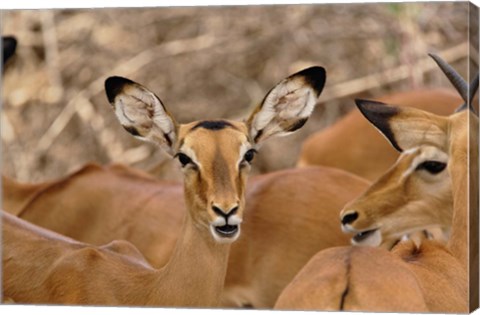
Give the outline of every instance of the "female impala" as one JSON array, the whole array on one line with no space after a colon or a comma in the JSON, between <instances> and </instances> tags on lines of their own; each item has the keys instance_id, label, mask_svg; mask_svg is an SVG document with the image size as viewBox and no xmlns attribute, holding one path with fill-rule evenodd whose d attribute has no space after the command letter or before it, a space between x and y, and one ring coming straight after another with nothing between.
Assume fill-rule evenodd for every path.
<instances>
[{"instance_id":1,"label":"female impala","mask_svg":"<svg viewBox=\"0 0 480 315\"><path fill-rule=\"evenodd\" d=\"M340 305L346 310L409 311L422 312L426 310L434 312L465 312L478 306L478 293L470 288L470 300L467 274L468 270L469 209L468 205L469 165L474 167L478 161L478 119L470 108L461 107L459 112L445 118L416 109L391 106L369 101L356 101L362 112L390 141L396 148L405 151L425 145L434 146L448 155L448 164L447 169L452 182L453 210L451 236L446 246L433 241L425 240L418 249L412 242L401 242L387 257L382 249L358 248L337 248L318 253L305 267L282 293L276 304L276 308L296 309L328 307L338 309ZM459 91L466 104L470 104L474 94L478 87L478 75L469 88L462 78L437 57L433 57ZM379 272L370 267L367 278L365 266L376 260L388 269ZM478 225L478 217L475 210L470 213L474 223L469 227L475 231ZM418 207L416 212L410 215L410 219L414 225L417 218L423 215ZM321 271L322 266L335 265L335 261L339 264L328 273ZM478 192L478 173L476 178L470 184L473 192ZM478 255L469 258L476 271L478 264ZM341 279L342 285L332 286L331 279ZM342 301L335 306L329 305L329 301ZM386 273L392 276L388 282L384 282ZM470 233L474 246L477 235ZM417 293L412 297L407 295L411 289ZM384 286L382 290L378 290L379 283ZM475 271L469 271L475 276Z\"/></svg>"},{"instance_id":2,"label":"female impala","mask_svg":"<svg viewBox=\"0 0 480 315\"><path fill-rule=\"evenodd\" d=\"M347 203L366 189L369 183L358 177L340 170L322 167L286 170L253 178L247 186L245 210L243 216L242 236L231 246L222 304L228 306L248 306L262 308L272 308L281 291L310 258L318 251L331 246L349 245L349 238L338 229L338 211ZM163 267L169 259L179 235L185 211L183 191L180 185L158 180L137 170L119 165L101 167L90 165L60 180L39 184L25 185L3 178L4 209L23 219L80 241L100 245L116 239L123 239L133 243L155 268Z\"/></svg>"},{"instance_id":3,"label":"female impala","mask_svg":"<svg viewBox=\"0 0 480 315\"><path fill-rule=\"evenodd\" d=\"M107 95L122 126L136 137L155 142L167 152L180 160L184 174L184 193L186 212L180 237L169 261L161 270L155 270L137 258L133 263L123 256L114 258L102 248L74 242L55 235L51 236L45 235L45 231L37 231L31 226L9 218L3 232L3 287L5 295L17 302L56 303L200 306L218 306L224 283L230 245L239 237L245 202L244 195L246 176L257 147L268 138L293 132L303 125L312 112L325 81L325 69L313 66L283 80L269 92L245 123L226 120L200 121L179 125L168 112L158 97L144 87L125 78L111 77L105 83ZM139 296L139 287L146 295Z\"/></svg>"},{"instance_id":4,"label":"female impala","mask_svg":"<svg viewBox=\"0 0 480 315\"><path fill-rule=\"evenodd\" d=\"M444 129L451 127L447 119L433 115L425 114L425 118L419 119L411 126L401 126L405 128L409 128L421 131L427 129L423 141L418 147L404 148L399 146L397 137L406 137L401 134L394 137L393 133L380 123L378 116L388 116L389 107L385 106L383 114L372 112L368 110L374 102L357 101L357 105L366 118L382 132L394 148L403 152L396 164L370 187L366 192L345 206L341 213L342 228L346 233L356 233L352 240L353 244L379 246L383 238L392 239L413 230L419 230L432 226L441 226L447 230L452 226L453 207L451 179L447 171L447 165L451 164L451 154L445 146ZM467 85L457 86L463 81L450 67L437 57L433 56L434 60L438 63L459 91L467 90ZM478 87L478 77L473 80L469 90L470 95L466 97L466 92L461 92L466 104L471 104L474 95ZM427 122L434 119L432 117L442 122L428 126Z\"/></svg>"}]
</instances>

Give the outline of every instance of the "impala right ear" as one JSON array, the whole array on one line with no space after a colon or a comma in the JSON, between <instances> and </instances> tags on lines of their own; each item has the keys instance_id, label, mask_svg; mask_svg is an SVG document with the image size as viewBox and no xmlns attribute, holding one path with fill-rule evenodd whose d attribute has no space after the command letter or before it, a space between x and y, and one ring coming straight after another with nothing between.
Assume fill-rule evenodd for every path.
<instances>
[{"instance_id":1,"label":"impala right ear","mask_svg":"<svg viewBox=\"0 0 480 315\"><path fill-rule=\"evenodd\" d=\"M109 77L105 82L105 88L107 97L113 108L118 119L124 128L135 137L144 140L150 141L159 145L170 155L174 154L173 147L177 137L177 124L173 118L156 95L141 85L125 78L114 76L116 77Z\"/></svg>"},{"instance_id":2,"label":"impala right ear","mask_svg":"<svg viewBox=\"0 0 480 315\"><path fill-rule=\"evenodd\" d=\"M15 37L9 36L3 36L2 39L3 62L4 65L8 60L10 58L13 56L16 50L17 45L17 41Z\"/></svg>"},{"instance_id":3,"label":"impala right ear","mask_svg":"<svg viewBox=\"0 0 480 315\"><path fill-rule=\"evenodd\" d=\"M312 113L318 101L318 98L323 89L326 79L326 72L323 67L315 66L303 70L292 75L281 81L268 92L263 101L253 112L247 120L247 125L252 141L257 144L273 136L282 136L293 132L301 128L306 122Z\"/></svg>"},{"instance_id":4,"label":"impala right ear","mask_svg":"<svg viewBox=\"0 0 480 315\"><path fill-rule=\"evenodd\" d=\"M446 118L413 108L395 106L373 101L356 99L355 102L362 114L382 133L395 149L401 152L420 145L431 145L446 149L447 142L448 123Z\"/></svg>"}]
</instances>

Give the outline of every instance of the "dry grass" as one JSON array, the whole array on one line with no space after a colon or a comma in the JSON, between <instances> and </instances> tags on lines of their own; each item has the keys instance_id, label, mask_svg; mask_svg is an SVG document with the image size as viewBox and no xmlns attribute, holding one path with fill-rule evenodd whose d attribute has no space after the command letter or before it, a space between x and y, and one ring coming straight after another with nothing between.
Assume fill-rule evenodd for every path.
<instances>
[{"instance_id":1,"label":"dry grass","mask_svg":"<svg viewBox=\"0 0 480 315\"><path fill-rule=\"evenodd\" d=\"M166 178L178 178L178 166L152 145L135 140L119 126L107 102L103 89L104 79L111 75L126 76L149 87L156 92L180 122L209 118L242 118L278 80L309 65L322 65L327 69L328 77L327 85L313 117L299 133L265 145L255 163L255 172L265 172L292 166L296 160L302 140L311 133L328 125L353 107L352 96L373 97L390 92L424 86L450 86L437 71L430 72L426 52L444 52L462 75L466 75L468 48L467 27L468 3L452 3L349 4L274 6L123 9L10 11L3 14L3 34L14 34L19 40L18 55L8 66L4 74L2 120L3 173L21 180L37 181L60 176L90 161L105 163L114 161L125 162L147 170L154 168L157 175Z\"/></svg>"}]
</instances>

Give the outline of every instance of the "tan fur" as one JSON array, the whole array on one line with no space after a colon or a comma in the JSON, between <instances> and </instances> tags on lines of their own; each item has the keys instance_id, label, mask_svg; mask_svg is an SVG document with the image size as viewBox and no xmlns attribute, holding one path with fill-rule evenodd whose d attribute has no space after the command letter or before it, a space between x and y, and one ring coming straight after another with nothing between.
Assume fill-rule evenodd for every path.
<instances>
[{"instance_id":1,"label":"tan fur","mask_svg":"<svg viewBox=\"0 0 480 315\"><path fill-rule=\"evenodd\" d=\"M98 247L81 243L23 221L2 211L2 252L3 293L17 303L53 304L115 305L213 306L217 304L219 290L223 285L222 267L218 263L222 259L212 259L206 255L206 250L216 248L209 254L226 256L217 246L223 247L228 245L212 245L210 239L198 234L198 230L188 228L178 247L189 253L186 257L179 250L173 255L170 263L164 269L156 270L143 260L129 255L120 254L105 247ZM200 276L190 264L196 264L203 272L200 277L208 277L209 286L202 285L203 281L194 281ZM196 240L193 246L192 236Z\"/></svg>"},{"instance_id":2,"label":"tan fur","mask_svg":"<svg viewBox=\"0 0 480 315\"><path fill-rule=\"evenodd\" d=\"M247 185L243 231L238 241L233 244L230 253L222 305L231 306L251 305L255 307L271 308L282 290L309 259L318 251L329 247L349 244L348 236L339 230L339 209L366 189L368 182L340 170L321 167L286 170L252 178ZM109 167L87 166L85 172L77 172L71 176L63 179L42 194L23 211L22 218L76 239L99 245L118 239L125 239L133 243L154 267L163 266L170 256L181 228L181 221L184 215L183 193L180 185L168 185L136 170L124 166L114 165ZM77 224L80 217L83 224ZM292 181L298 184L292 187Z\"/></svg>"},{"instance_id":3,"label":"tan fur","mask_svg":"<svg viewBox=\"0 0 480 315\"><path fill-rule=\"evenodd\" d=\"M461 264L443 244L434 241L426 240L418 247L411 242L402 243L393 249L392 254L397 255L404 261L408 263L408 267L416 277L426 304L430 312L439 313L458 313L467 311L468 289L468 283L466 271Z\"/></svg>"},{"instance_id":4,"label":"tan fur","mask_svg":"<svg viewBox=\"0 0 480 315\"><path fill-rule=\"evenodd\" d=\"M347 309L354 310L369 308L373 310L380 306L387 306L386 311L396 311L403 310L411 300L402 296L399 301L406 304L391 307L380 301L387 297L392 297L391 290L401 290L405 295L408 290L416 290L413 301L417 301L414 312L425 312L425 305L430 312L467 312L469 308L468 263L468 207L468 130L478 130L478 118L469 112L465 111L452 115L446 118L411 109L403 110L389 119L388 123L400 147L406 150L423 144L424 139L428 144L444 144L442 149L450 155L448 171L452 180L453 202L453 215L451 236L446 246L432 241L424 241L418 249L412 242L402 243L392 251L392 260L406 268L391 268L390 273L406 271L404 275L394 276L391 287L385 288L385 293L372 294L378 287L371 278L362 280L361 276L370 275L377 267L360 272L358 280L351 276L345 280L345 271L341 269L333 270L328 277L338 277L350 287L358 287L363 298L355 298ZM349 255L344 253L340 258L327 258L326 262L322 261L323 253L319 253L299 274L296 279L285 289L277 302L277 308L294 309L302 309L306 308L323 309L327 303L345 294L321 277L324 271L319 271L321 267L332 263L332 259L345 261ZM426 136L417 128L401 128L405 120L417 119L421 121L427 121L445 132L435 133L437 137ZM367 259L383 265L388 264L388 260L376 254L371 254ZM359 266L350 259L350 270L361 270L368 262L358 262ZM413 276L414 283L403 283L409 273ZM473 148L470 158L478 159L477 148ZM323 284L328 288L319 292L314 289ZM384 276L379 274L378 282L384 281ZM317 275L321 275L319 281L315 281ZM347 293L345 302L349 301ZM303 295L302 299L295 298Z\"/></svg>"},{"instance_id":5,"label":"tan fur","mask_svg":"<svg viewBox=\"0 0 480 315\"><path fill-rule=\"evenodd\" d=\"M47 182L36 184L20 183L9 177L2 175L2 207L5 209L10 209L10 213L15 215L19 215L22 209L24 209L45 189L52 186L55 183L51 182Z\"/></svg>"},{"instance_id":6,"label":"tan fur","mask_svg":"<svg viewBox=\"0 0 480 315\"><path fill-rule=\"evenodd\" d=\"M399 153L393 149L366 119L362 116L358 110L353 110L331 126L315 133L305 140L298 161L297 166L316 165L324 165L343 169L368 179L375 180L395 163ZM458 105L462 103L461 99L454 93L449 90L441 89L431 89L402 92L382 97L378 100L386 103L417 108L441 115L450 115ZM338 148L346 148L341 150Z\"/></svg>"},{"instance_id":7,"label":"tan fur","mask_svg":"<svg viewBox=\"0 0 480 315\"><path fill-rule=\"evenodd\" d=\"M339 230L338 210L347 202L365 190L368 183L360 178L340 170L321 167L311 167L307 168L287 170L264 175L253 180L246 196L247 204L244 223L244 235L232 246L225 286L224 305L231 306L251 305L256 308L272 308L281 291L315 253L329 247L349 244L348 238Z\"/></svg>"},{"instance_id":8,"label":"tan fur","mask_svg":"<svg viewBox=\"0 0 480 315\"><path fill-rule=\"evenodd\" d=\"M453 212L443 212L448 218L452 217L452 229L451 236L447 245L455 256L460 260L466 269L468 253L467 249L468 239L467 219L468 209L468 189L469 129L474 130L478 123L478 118L469 111L463 111L447 117L440 116L413 109L401 108L397 114L388 120L389 125L395 135L395 139L402 148L406 150L426 144L430 145L434 144L449 155L448 170L452 182ZM412 120L421 122L424 130L419 127L410 129ZM431 211L428 207L417 210L419 216L424 211ZM476 151L472 149L471 158L475 158Z\"/></svg>"},{"instance_id":9,"label":"tan fur","mask_svg":"<svg viewBox=\"0 0 480 315\"><path fill-rule=\"evenodd\" d=\"M359 247L333 248L322 251L313 257L281 294L274 309L309 310L332 310L386 312L433 312L437 313L466 312L467 286L466 272L459 263L443 245L432 241L424 241L419 249L412 241L399 243L390 253L381 248Z\"/></svg>"},{"instance_id":10,"label":"tan fur","mask_svg":"<svg viewBox=\"0 0 480 315\"><path fill-rule=\"evenodd\" d=\"M125 239L136 245L151 264L158 268L166 264L180 232L185 210L182 185L177 183L159 182L148 174L120 165L101 166L90 164L68 176L53 182L36 185L35 196L26 206L22 200L17 201L15 191L22 188L22 184L11 186L12 181L3 181L3 206L6 211L38 225L83 242L99 245L105 244L117 239Z\"/></svg>"},{"instance_id":11,"label":"tan fur","mask_svg":"<svg viewBox=\"0 0 480 315\"><path fill-rule=\"evenodd\" d=\"M394 240L410 232L439 225L449 231L452 223L453 199L452 200L451 181L447 169L437 174L430 174L424 170L415 170L421 162L433 160L442 160L437 157L445 154L432 146L421 146L413 150L402 153L397 162L364 193L360 196L346 205L341 212L341 218L350 213L358 213L358 219L346 225L349 231L357 232L379 228L384 242L390 240Z\"/></svg>"},{"instance_id":12,"label":"tan fur","mask_svg":"<svg viewBox=\"0 0 480 315\"><path fill-rule=\"evenodd\" d=\"M427 305L422 296L422 291L417 282L416 277L402 260L383 249L364 247L335 247L320 252L313 257L281 294L275 305L275 309L294 310L366 311L371 312L424 312L428 311Z\"/></svg>"},{"instance_id":13,"label":"tan fur","mask_svg":"<svg viewBox=\"0 0 480 315\"><path fill-rule=\"evenodd\" d=\"M184 172L186 181L185 184L194 186L198 192L193 195L187 193L186 198L199 207L208 208L211 212L211 206L215 205L226 212L236 206L238 206L238 213L241 217L244 207L244 199L240 197L244 195L245 182L247 173L250 167L247 163L244 167L239 167L238 163L242 156L241 148L244 146L251 149L252 145L249 143L247 126L245 124L236 122L229 122L235 127L229 127L222 130L209 130L202 128L191 129L199 122L194 122L183 126L179 130L180 145L175 151L194 152L195 156L200 168L199 172L186 169ZM215 216L213 212L209 215Z\"/></svg>"}]
</instances>

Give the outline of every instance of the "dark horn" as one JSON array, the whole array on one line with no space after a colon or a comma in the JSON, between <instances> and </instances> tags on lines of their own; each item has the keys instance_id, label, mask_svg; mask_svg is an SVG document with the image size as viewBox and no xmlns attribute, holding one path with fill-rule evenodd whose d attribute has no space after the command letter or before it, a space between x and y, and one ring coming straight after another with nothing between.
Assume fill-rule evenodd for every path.
<instances>
[{"instance_id":1,"label":"dark horn","mask_svg":"<svg viewBox=\"0 0 480 315\"><path fill-rule=\"evenodd\" d=\"M478 89L479 85L479 76L478 72L475 78L474 78L470 84L469 89L469 100L468 104L467 102L458 107L455 111L455 112L459 112L468 109L472 111L474 113L476 113L472 103L473 103L473 99Z\"/></svg>"},{"instance_id":2,"label":"dark horn","mask_svg":"<svg viewBox=\"0 0 480 315\"><path fill-rule=\"evenodd\" d=\"M468 93L468 85L466 81L448 64L438 56L434 54L428 54L434 60L444 73L452 84L457 90L462 98L466 104L468 101L467 95Z\"/></svg>"},{"instance_id":3,"label":"dark horn","mask_svg":"<svg viewBox=\"0 0 480 315\"><path fill-rule=\"evenodd\" d=\"M473 80L470 84L469 89L469 100L468 105L469 103L469 108L472 112L476 114L473 104L473 99L479 87L479 75L477 72L477 74Z\"/></svg>"},{"instance_id":4,"label":"dark horn","mask_svg":"<svg viewBox=\"0 0 480 315\"><path fill-rule=\"evenodd\" d=\"M479 85L479 75L478 72L476 76L473 80L470 85L469 90L469 99L470 103L471 103L478 89Z\"/></svg>"}]
</instances>

